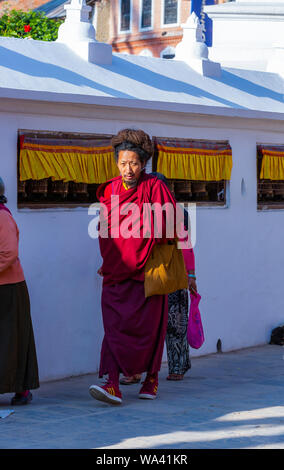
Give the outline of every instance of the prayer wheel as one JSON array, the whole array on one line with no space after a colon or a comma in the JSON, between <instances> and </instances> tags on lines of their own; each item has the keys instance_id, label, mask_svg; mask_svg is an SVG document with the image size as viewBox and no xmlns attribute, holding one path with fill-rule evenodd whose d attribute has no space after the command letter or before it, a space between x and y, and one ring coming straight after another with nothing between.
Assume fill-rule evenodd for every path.
<instances>
[{"instance_id":1,"label":"prayer wheel","mask_svg":"<svg viewBox=\"0 0 284 470\"><path fill-rule=\"evenodd\" d=\"M36 180L32 180L31 185L31 191L32 193L38 195L36 194L42 195L45 197L47 196L48 190L48 178L44 178L46 179Z\"/></svg>"},{"instance_id":2,"label":"prayer wheel","mask_svg":"<svg viewBox=\"0 0 284 470\"><path fill-rule=\"evenodd\" d=\"M274 196L279 197L283 199L284 199L284 181L278 181L274 183L273 184L273 190Z\"/></svg>"},{"instance_id":3,"label":"prayer wheel","mask_svg":"<svg viewBox=\"0 0 284 470\"><path fill-rule=\"evenodd\" d=\"M269 199L273 198L273 186L271 182L269 181L264 181L262 180L259 184L259 191L260 197L265 199Z\"/></svg>"},{"instance_id":4,"label":"prayer wheel","mask_svg":"<svg viewBox=\"0 0 284 470\"><path fill-rule=\"evenodd\" d=\"M27 197L26 188L26 181L19 181L18 184L18 195L23 199Z\"/></svg>"},{"instance_id":5,"label":"prayer wheel","mask_svg":"<svg viewBox=\"0 0 284 470\"><path fill-rule=\"evenodd\" d=\"M58 181L53 181L51 184L51 190L54 195L58 195L62 197L62 198L66 198L68 193L69 184L68 182Z\"/></svg>"},{"instance_id":6,"label":"prayer wheel","mask_svg":"<svg viewBox=\"0 0 284 470\"><path fill-rule=\"evenodd\" d=\"M88 185L85 183L80 183L70 182L69 187L70 193L71 193L73 197L83 197L84 199L88 198Z\"/></svg>"},{"instance_id":7,"label":"prayer wheel","mask_svg":"<svg viewBox=\"0 0 284 470\"><path fill-rule=\"evenodd\" d=\"M204 182L195 182L193 183L192 184L192 189L194 193L205 194L207 193L206 187L206 183Z\"/></svg>"},{"instance_id":8,"label":"prayer wheel","mask_svg":"<svg viewBox=\"0 0 284 470\"><path fill-rule=\"evenodd\" d=\"M191 181L183 180L179 180L181 181L175 181L175 193L179 194L182 193L190 194L191 196L192 190L192 185Z\"/></svg>"}]
</instances>

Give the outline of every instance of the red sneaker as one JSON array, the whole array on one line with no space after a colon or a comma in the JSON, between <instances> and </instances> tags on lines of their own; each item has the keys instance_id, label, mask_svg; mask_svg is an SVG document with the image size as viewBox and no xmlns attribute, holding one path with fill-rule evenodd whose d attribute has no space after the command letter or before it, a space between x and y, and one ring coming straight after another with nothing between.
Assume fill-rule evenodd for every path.
<instances>
[{"instance_id":1,"label":"red sneaker","mask_svg":"<svg viewBox=\"0 0 284 470\"><path fill-rule=\"evenodd\" d=\"M157 395L158 383L158 379L156 378L150 377L146 377L145 381L144 381L139 393L139 398L144 399L155 399Z\"/></svg>"},{"instance_id":2,"label":"red sneaker","mask_svg":"<svg viewBox=\"0 0 284 470\"><path fill-rule=\"evenodd\" d=\"M107 382L104 386L92 385L90 386L89 391L90 395L95 399L112 404L118 404L122 403L122 395L118 387L118 385L116 385L110 382Z\"/></svg>"}]
</instances>

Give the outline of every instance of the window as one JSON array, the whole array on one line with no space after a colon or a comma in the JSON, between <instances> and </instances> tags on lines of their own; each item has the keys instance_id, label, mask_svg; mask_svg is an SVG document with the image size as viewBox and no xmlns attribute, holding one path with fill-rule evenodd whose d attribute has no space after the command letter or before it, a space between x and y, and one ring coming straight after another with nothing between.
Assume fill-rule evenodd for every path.
<instances>
[{"instance_id":1,"label":"window","mask_svg":"<svg viewBox=\"0 0 284 470\"><path fill-rule=\"evenodd\" d=\"M284 145L257 145L257 208L260 210L275 209L284 209Z\"/></svg>"},{"instance_id":2,"label":"window","mask_svg":"<svg viewBox=\"0 0 284 470\"><path fill-rule=\"evenodd\" d=\"M168 59L173 59L175 56L175 48L170 46L168 46L160 53L161 58Z\"/></svg>"},{"instance_id":3,"label":"window","mask_svg":"<svg viewBox=\"0 0 284 470\"><path fill-rule=\"evenodd\" d=\"M141 12L140 29L151 29L152 27L152 0L141 0Z\"/></svg>"},{"instance_id":4,"label":"window","mask_svg":"<svg viewBox=\"0 0 284 470\"><path fill-rule=\"evenodd\" d=\"M163 17L163 23L164 25L177 24L178 22L178 0L164 0Z\"/></svg>"},{"instance_id":5,"label":"window","mask_svg":"<svg viewBox=\"0 0 284 470\"><path fill-rule=\"evenodd\" d=\"M110 142L111 136L103 135L51 132L19 131L18 146L18 207L43 208L58 206L70 207L89 205L97 201L96 190L101 183L119 174L117 168Z\"/></svg>"},{"instance_id":6,"label":"window","mask_svg":"<svg viewBox=\"0 0 284 470\"><path fill-rule=\"evenodd\" d=\"M154 137L154 144L155 150L153 162L153 170L163 174L166 176L170 190L174 193L176 200L180 202L185 202L197 203L197 205L203 205L226 206L226 194L227 182L230 178L232 165L232 153L230 145L227 141L204 141L181 139L170 139Z\"/></svg>"},{"instance_id":7,"label":"window","mask_svg":"<svg viewBox=\"0 0 284 470\"><path fill-rule=\"evenodd\" d=\"M125 32L130 31L131 27L131 0L120 0L120 30L121 32Z\"/></svg>"}]
</instances>

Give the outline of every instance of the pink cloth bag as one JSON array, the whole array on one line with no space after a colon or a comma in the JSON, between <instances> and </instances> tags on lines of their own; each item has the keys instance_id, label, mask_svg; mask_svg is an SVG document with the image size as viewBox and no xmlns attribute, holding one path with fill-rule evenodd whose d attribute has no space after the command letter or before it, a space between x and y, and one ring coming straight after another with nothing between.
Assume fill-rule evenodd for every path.
<instances>
[{"instance_id":1,"label":"pink cloth bag","mask_svg":"<svg viewBox=\"0 0 284 470\"><path fill-rule=\"evenodd\" d=\"M199 349L204 342L204 335L202 323L199 308L199 304L201 297L199 293L194 294L190 293L190 304L188 324L187 333L187 339L190 346L195 349Z\"/></svg>"}]
</instances>

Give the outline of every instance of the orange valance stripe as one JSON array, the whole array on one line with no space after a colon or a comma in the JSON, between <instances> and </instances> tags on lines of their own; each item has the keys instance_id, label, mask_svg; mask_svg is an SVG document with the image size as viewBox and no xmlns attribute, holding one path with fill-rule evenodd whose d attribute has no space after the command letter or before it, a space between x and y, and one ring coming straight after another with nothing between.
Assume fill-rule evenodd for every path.
<instances>
[{"instance_id":1,"label":"orange valance stripe","mask_svg":"<svg viewBox=\"0 0 284 470\"><path fill-rule=\"evenodd\" d=\"M65 182L72 181L78 183L99 184L119 175L119 172L114 157L113 147L109 146L95 146L60 145L25 142L22 139L20 147L20 160L19 165L20 181L24 181L29 179L38 180L50 178L54 181L61 180Z\"/></svg>"},{"instance_id":2,"label":"orange valance stripe","mask_svg":"<svg viewBox=\"0 0 284 470\"><path fill-rule=\"evenodd\" d=\"M232 167L232 152L230 148L220 149L192 148L173 147L157 144L158 157L157 160L157 171L163 174L170 179L175 179L207 181L211 181L230 180Z\"/></svg>"}]
</instances>

